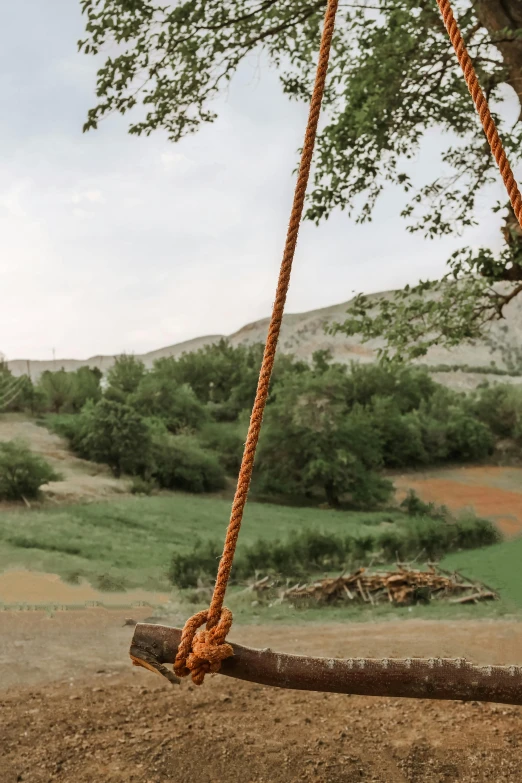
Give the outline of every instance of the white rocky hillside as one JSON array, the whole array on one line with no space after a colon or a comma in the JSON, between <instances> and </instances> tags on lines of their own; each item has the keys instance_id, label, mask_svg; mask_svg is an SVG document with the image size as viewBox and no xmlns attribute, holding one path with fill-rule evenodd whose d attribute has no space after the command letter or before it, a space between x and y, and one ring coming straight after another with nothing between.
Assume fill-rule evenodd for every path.
<instances>
[{"instance_id":1,"label":"white rocky hillside","mask_svg":"<svg viewBox=\"0 0 522 783\"><path fill-rule=\"evenodd\" d=\"M488 368L494 362L499 369L507 369L506 352L519 356L519 364L522 363L522 299L512 301L507 309L504 321L492 323L484 340L474 345L462 345L450 351L440 348L432 348L422 362L433 368L433 375L438 381L455 388L470 389L485 379L484 373L459 371L441 372L434 371L437 366L444 365ZM371 362L375 360L379 341L362 344L359 339L339 335L333 336L325 334L324 328L329 323L343 320L349 303L344 303L300 314L288 314L284 318L279 346L280 351L294 354L297 358L310 359L314 351L321 349L330 349L336 361L347 363L354 361ZM114 362L115 356L96 356L85 360L61 359L50 361L13 360L8 363L14 375L30 373L34 381L45 370L59 369L74 370L83 366L98 367L104 374ZM149 368L159 357L178 356L218 341L226 335L211 335L197 338L137 356ZM265 341L269 319L265 318L247 325L227 338L233 346ZM487 375L487 379L522 384L522 370L519 376L503 376ZM371 296L372 300L384 296L390 296L392 291Z\"/></svg>"}]
</instances>

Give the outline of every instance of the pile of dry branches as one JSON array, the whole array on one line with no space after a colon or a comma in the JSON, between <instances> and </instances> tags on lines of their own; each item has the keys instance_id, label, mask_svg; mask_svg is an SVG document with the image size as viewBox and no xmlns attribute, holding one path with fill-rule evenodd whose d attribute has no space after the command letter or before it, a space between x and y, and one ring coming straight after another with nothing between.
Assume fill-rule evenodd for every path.
<instances>
[{"instance_id":1,"label":"pile of dry branches","mask_svg":"<svg viewBox=\"0 0 522 783\"><path fill-rule=\"evenodd\" d=\"M431 563L423 570L416 570L404 564L398 564L395 571L370 571L362 567L351 574L325 578L306 584L297 584L291 587L281 588L278 592L280 601L287 601L295 604L304 602L323 603L355 602L373 605L384 602L403 606L421 602L427 602L433 599L448 599L450 603L460 604L473 603L484 600L495 600L499 597L494 591L484 585L467 579L457 572L450 573ZM266 592L274 589L274 583L267 576L251 586L260 598Z\"/></svg>"}]
</instances>

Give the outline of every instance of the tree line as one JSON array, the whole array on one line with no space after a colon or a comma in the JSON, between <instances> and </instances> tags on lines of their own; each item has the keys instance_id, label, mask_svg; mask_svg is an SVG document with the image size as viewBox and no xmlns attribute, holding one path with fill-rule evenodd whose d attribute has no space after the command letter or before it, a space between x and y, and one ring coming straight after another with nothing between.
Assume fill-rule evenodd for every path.
<instances>
[{"instance_id":1,"label":"tree line","mask_svg":"<svg viewBox=\"0 0 522 783\"><path fill-rule=\"evenodd\" d=\"M433 381L426 369L394 364L337 364L328 351L317 351L309 363L284 354L278 355L255 467L253 487L258 496L307 503L325 501L333 507L346 503L365 508L387 502L393 488L385 472L389 470L478 461L490 458L500 440L508 441L515 453L522 448L522 390L508 384L484 385L472 394L457 393ZM73 372L44 372L35 385L26 377L23 390L11 404L10 410L25 410L44 418L45 424L66 438L79 457L108 465L115 476L133 475L135 491L150 492L155 487L196 492L221 491L239 469L263 348L261 344L233 347L225 340L194 352L157 360L149 371L135 356L118 356L102 387L100 370L85 367ZM9 377L9 371L3 366L3 377Z\"/></svg>"}]
</instances>

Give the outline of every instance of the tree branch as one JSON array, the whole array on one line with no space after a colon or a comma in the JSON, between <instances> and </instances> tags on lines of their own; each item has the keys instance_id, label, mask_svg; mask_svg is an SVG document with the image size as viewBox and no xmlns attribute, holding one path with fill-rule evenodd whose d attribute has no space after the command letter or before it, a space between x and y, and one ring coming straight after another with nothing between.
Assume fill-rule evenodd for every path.
<instances>
[{"instance_id":1,"label":"tree branch","mask_svg":"<svg viewBox=\"0 0 522 783\"><path fill-rule=\"evenodd\" d=\"M468 701L481 701L522 705L522 666L476 666L462 659L377 659L365 658L343 659L305 657L274 652L269 649L257 650L233 644L234 656L222 662L220 674L269 686L290 689L376 696ZM133 664L157 671L165 677L163 664L173 664L182 631L175 628L149 624L137 624L131 644L130 654ZM168 679L172 681L171 673L168 669Z\"/></svg>"}]
</instances>

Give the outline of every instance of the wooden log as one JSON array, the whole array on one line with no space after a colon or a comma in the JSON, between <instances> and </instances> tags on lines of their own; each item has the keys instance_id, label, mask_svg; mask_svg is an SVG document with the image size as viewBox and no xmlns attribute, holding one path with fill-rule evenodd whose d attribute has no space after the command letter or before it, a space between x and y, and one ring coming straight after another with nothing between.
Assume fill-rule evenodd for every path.
<instances>
[{"instance_id":1,"label":"wooden log","mask_svg":"<svg viewBox=\"0 0 522 783\"><path fill-rule=\"evenodd\" d=\"M522 666L476 666L463 659L422 659L418 658L400 659L379 659L363 658L341 659L308 657L278 653L269 649L257 650L233 644L234 656L223 661L219 674L268 686L290 689L389 697L488 702L522 705ZM163 665L174 663L181 634L181 629L158 625L139 623L135 629L129 653L134 664L156 671L175 683L179 680Z\"/></svg>"},{"instance_id":2,"label":"wooden log","mask_svg":"<svg viewBox=\"0 0 522 783\"><path fill-rule=\"evenodd\" d=\"M455 604L459 604L474 603L478 600L496 600L497 597L495 593L491 592L477 592L455 599L451 599L449 603Z\"/></svg>"}]
</instances>

